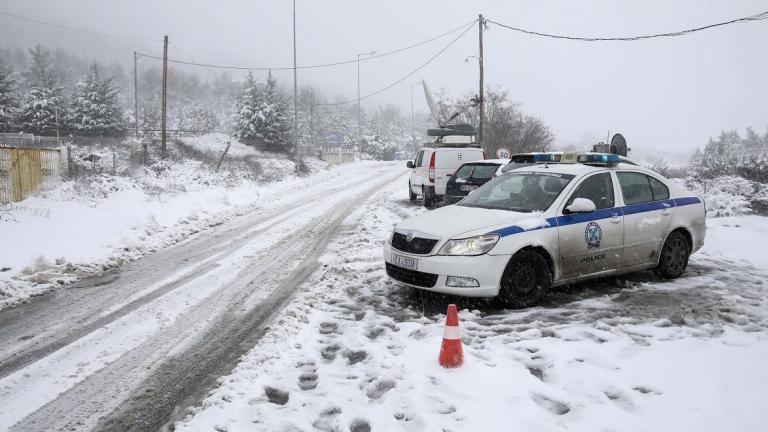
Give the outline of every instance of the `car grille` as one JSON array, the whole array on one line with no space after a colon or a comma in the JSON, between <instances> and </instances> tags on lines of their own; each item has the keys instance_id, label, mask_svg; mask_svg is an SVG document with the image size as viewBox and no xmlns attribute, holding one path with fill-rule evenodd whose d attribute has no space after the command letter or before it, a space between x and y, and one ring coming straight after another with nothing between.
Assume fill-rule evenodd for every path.
<instances>
[{"instance_id":1,"label":"car grille","mask_svg":"<svg viewBox=\"0 0 768 432\"><path fill-rule=\"evenodd\" d=\"M396 280L408 284L428 288L434 287L438 278L437 274L426 273L407 269L393 265L389 263L386 263L386 273L392 278Z\"/></svg>"},{"instance_id":2,"label":"car grille","mask_svg":"<svg viewBox=\"0 0 768 432\"><path fill-rule=\"evenodd\" d=\"M413 238L410 242L406 241L406 235L401 233L395 232L392 238L392 247L403 252L414 254L424 255L429 254L438 242L438 240L434 239L419 238L417 237Z\"/></svg>"}]
</instances>

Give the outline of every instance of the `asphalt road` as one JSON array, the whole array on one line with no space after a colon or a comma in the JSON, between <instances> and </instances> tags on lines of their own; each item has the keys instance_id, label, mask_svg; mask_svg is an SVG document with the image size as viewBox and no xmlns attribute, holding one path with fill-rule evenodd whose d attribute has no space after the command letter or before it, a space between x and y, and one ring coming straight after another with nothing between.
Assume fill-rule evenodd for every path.
<instances>
[{"instance_id":1,"label":"asphalt road","mask_svg":"<svg viewBox=\"0 0 768 432\"><path fill-rule=\"evenodd\" d=\"M296 289L318 267L318 259L347 216L371 194L403 173L390 167L371 170L351 183L315 185L310 196L265 211L256 210L114 271L49 293L30 303L0 312L0 430L29 431L89 430L154 431L175 419L175 414L198 402L259 338L270 321Z\"/></svg>"}]
</instances>

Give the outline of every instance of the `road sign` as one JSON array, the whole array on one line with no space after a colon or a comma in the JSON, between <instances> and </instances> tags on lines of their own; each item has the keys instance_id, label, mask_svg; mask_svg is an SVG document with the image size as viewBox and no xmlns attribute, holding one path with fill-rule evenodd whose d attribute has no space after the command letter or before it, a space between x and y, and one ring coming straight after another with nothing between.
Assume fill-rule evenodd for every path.
<instances>
[{"instance_id":1,"label":"road sign","mask_svg":"<svg viewBox=\"0 0 768 432\"><path fill-rule=\"evenodd\" d=\"M510 150L503 148L501 148L497 150L496 154L497 158L502 159L509 159L511 155L511 154Z\"/></svg>"}]
</instances>

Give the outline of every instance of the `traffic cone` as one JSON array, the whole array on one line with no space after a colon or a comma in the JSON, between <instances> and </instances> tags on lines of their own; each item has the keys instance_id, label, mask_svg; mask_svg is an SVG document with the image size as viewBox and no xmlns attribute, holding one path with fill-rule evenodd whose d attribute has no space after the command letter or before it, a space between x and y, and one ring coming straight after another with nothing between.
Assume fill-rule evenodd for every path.
<instances>
[{"instance_id":1,"label":"traffic cone","mask_svg":"<svg viewBox=\"0 0 768 432\"><path fill-rule=\"evenodd\" d=\"M440 365L446 368L460 367L463 363L462 341L460 336L459 323L456 304L450 304L448 307L443 339L439 356L439 361Z\"/></svg>"}]
</instances>

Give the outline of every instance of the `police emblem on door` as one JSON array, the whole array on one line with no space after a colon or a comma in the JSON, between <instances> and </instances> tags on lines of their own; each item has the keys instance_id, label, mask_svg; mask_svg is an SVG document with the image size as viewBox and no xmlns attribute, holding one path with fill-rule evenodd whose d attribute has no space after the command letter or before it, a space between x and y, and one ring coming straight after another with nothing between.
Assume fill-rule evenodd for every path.
<instances>
[{"instance_id":1,"label":"police emblem on door","mask_svg":"<svg viewBox=\"0 0 768 432\"><path fill-rule=\"evenodd\" d=\"M602 231L600 226L595 222L591 222L586 226L585 233L585 238L586 244L588 249L599 248L602 237Z\"/></svg>"}]
</instances>

